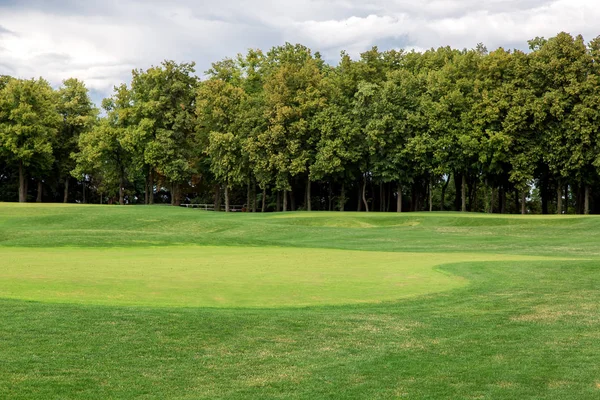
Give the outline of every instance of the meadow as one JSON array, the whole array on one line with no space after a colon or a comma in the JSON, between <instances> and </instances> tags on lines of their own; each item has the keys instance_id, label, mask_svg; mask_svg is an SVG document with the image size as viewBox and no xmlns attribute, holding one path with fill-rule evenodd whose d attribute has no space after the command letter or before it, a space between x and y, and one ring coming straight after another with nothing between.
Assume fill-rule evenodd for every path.
<instances>
[{"instance_id":1,"label":"meadow","mask_svg":"<svg viewBox=\"0 0 600 400\"><path fill-rule=\"evenodd\" d=\"M600 399L600 218L589 216L522 216L455 213L217 213L161 206L125 206L0 204L0 399L231 399L250 398L273 399Z\"/></svg>"}]
</instances>

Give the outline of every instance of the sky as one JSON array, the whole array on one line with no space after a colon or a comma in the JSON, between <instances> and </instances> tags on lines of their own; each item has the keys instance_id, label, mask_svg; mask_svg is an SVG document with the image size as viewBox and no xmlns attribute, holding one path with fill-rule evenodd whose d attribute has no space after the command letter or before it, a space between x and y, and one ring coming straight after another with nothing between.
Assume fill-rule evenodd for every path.
<instances>
[{"instance_id":1,"label":"sky","mask_svg":"<svg viewBox=\"0 0 600 400\"><path fill-rule=\"evenodd\" d=\"M0 73L22 78L43 77L56 86L69 77L79 78L85 82L96 101L111 94L114 86L129 81L132 69L149 67L167 59L183 62L195 61L200 76L216 61L253 48L267 49L286 42L301 43L321 53L328 62L335 64L342 49L354 57L375 45L382 49L414 49L418 51L430 48L449 45L457 48L472 48L481 42L491 50L497 47L527 49L527 40L539 36L550 37L562 31L583 35L587 42L600 34L600 6L596 0L349 0L170 0L0 0Z\"/></svg>"}]
</instances>

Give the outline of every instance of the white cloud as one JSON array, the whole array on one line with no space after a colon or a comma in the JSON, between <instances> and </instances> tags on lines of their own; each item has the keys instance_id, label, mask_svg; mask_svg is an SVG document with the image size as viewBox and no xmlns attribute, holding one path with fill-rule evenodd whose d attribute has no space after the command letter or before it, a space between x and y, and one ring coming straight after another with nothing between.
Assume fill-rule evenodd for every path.
<instances>
[{"instance_id":1,"label":"white cloud","mask_svg":"<svg viewBox=\"0 0 600 400\"><path fill-rule=\"evenodd\" d=\"M146 68L167 58L179 61L196 61L200 73L208 68L211 62L243 52L249 47L266 49L287 41L304 43L334 62L340 50L344 49L355 55L375 45L385 48L423 49L447 45L461 48L474 46L481 41L491 49L499 46L526 48L528 39L538 36L551 36L561 31L582 34L589 40L600 33L595 22L600 19L600 9L595 0L478 0L375 0L366 2L355 0L301 0L295 1L261 0L231 0L209 1L179 0L111 0L100 3L71 0L42 0L0 1L0 73L7 73L23 77L44 76L54 84L72 76L83 79L95 91L108 94L114 85L127 81L132 68Z\"/></svg>"}]
</instances>

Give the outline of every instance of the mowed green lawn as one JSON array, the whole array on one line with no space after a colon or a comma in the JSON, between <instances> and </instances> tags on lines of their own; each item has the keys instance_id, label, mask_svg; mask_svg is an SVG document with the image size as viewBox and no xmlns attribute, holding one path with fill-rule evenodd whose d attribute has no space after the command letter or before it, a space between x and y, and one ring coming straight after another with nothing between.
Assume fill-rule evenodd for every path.
<instances>
[{"instance_id":1,"label":"mowed green lawn","mask_svg":"<svg viewBox=\"0 0 600 400\"><path fill-rule=\"evenodd\" d=\"M273 398L546 399L600 399L600 218L572 216L508 216L447 213L390 214L338 213L222 214L167 207L127 207L0 204L0 398L15 399L165 399Z\"/></svg>"}]
</instances>

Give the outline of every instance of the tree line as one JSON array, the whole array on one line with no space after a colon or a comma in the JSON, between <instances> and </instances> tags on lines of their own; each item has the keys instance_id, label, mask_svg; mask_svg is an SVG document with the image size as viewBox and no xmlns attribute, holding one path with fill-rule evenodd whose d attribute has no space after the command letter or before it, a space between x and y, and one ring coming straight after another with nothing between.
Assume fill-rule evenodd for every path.
<instances>
[{"instance_id":1,"label":"tree line","mask_svg":"<svg viewBox=\"0 0 600 400\"><path fill-rule=\"evenodd\" d=\"M499 49L489 52L483 45L463 50L444 47L423 52L394 50L380 51L375 47L354 59L342 51L338 65L331 66L305 46L288 44L263 51L255 50L213 63L204 80L197 77L194 63L167 61L146 70L133 70L130 85L119 85L97 110L81 80L68 79L56 90L44 78L27 80L0 76L0 200L136 204L214 203L229 210L231 203L243 203L248 211L330 210L389 211L455 210L506 213L600 213L600 37L586 43L582 37L561 33L549 39L537 38L529 41L529 51Z\"/></svg>"}]
</instances>

